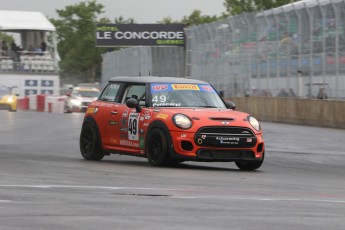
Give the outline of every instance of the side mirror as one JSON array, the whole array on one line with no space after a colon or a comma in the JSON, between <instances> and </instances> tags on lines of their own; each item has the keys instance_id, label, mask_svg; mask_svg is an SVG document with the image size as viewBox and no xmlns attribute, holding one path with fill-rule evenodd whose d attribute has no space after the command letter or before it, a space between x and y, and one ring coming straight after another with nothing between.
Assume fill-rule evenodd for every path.
<instances>
[{"instance_id":1,"label":"side mirror","mask_svg":"<svg viewBox=\"0 0 345 230\"><path fill-rule=\"evenodd\" d=\"M137 112L140 112L141 110L141 106L140 108L139 102L138 100L134 98L131 98L127 100L126 103L127 107L131 108L135 108Z\"/></svg>"},{"instance_id":2,"label":"side mirror","mask_svg":"<svg viewBox=\"0 0 345 230\"><path fill-rule=\"evenodd\" d=\"M226 105L228 109L230 109L235 110L236 106L236 104L234 102L230 101L226 101Z\"/></svg>"}]
</instances>

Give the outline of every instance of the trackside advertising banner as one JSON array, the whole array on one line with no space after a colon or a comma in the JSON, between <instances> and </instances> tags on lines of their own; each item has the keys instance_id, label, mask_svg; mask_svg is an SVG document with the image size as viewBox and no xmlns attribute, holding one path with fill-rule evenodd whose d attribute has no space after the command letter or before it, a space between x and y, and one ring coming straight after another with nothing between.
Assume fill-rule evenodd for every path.
<instances>
[{"instance_id":1,"label":"trackside advertising banner","mask_svg":"<svg viewBox=\"0 0 345 230\"><path fill-rule=\"evenodd\" d=\"M184 46L185 42L184 24L97 24L96 31L96 47L132 46Z\"/></svg>"}]
</instances>

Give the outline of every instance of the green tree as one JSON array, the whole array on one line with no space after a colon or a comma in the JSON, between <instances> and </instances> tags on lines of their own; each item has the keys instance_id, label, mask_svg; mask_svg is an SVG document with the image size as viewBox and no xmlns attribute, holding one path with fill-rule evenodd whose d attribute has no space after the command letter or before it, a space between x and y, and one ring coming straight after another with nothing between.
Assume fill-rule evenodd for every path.
<instances>
[{"instance_id":1,"label":"green tree","mask_svg":"<svg viewBox=\"0 0 345 230\"><path fill-rule=\"evenodd\" d=\"M273 8L274 8L287 4L299 1L301 0L225 0L224 5L228 14L230 15L234 15L244 13L253 12L263 10L267 10Z\"/></svg>"},{"instance_id":2,"label":"green tree","mask_svg":"<svg viewBox=\"0 0 345 230\"><path fill-rule=\"evenodd\" d=\"M94 1L81 2L77 4L68 6L61 10L57 10L58 19L50 19L52 23L56 26L58 38L58 51L61 58L60 64L61 78L67 82L71 83L86 82L100 81L101 72L102 54L110 50L115 50L112 48L104 48L96 47L96 38L95 36L97 23L105 23L103 24L113 23L107 18L97 18L104 12L103 10L104 6ZM118 18L114 18L114 23L134 23L134 19L125 19L121 16Z\"/></svg>"},{"instance_id":3,"label":"green tree","mask_svg":"<svg viewBox=\"0 0 345 230\"><path fill-rule=\"evenodd\" d=\"M100 74L101 54L104 50L95 47L95 31L97 20L97 16L103 12L103 5L95 3L97 1L91 1L87 2L81 2L78 4L68 6L63 10L57 10L57 13L60 19L51 19L51 22L56 26L58 37L58 51L61 57L60 66L61 74L62 79L71 80L72 82L85 81L98 81ZM101 19L101 21L109 21L106 19Z\"/></svg>"},{"instance_id":4,"label":"green tree","mask_svg":"<svg viewBox=\"0 0 345 230\"><path fill-rule=\"evenodd\" d=\"M169 17L163 18L163 20L157 22L163 24L168 24L177 23L184 24L187 26L192 26L202 24L210 23L218 20L220 19L216 16L212 16L202 15L200 10L195 10L188 16L184 16L183 19L179 20L173 20L173 19Z\"/></svg>"}]
</instances>

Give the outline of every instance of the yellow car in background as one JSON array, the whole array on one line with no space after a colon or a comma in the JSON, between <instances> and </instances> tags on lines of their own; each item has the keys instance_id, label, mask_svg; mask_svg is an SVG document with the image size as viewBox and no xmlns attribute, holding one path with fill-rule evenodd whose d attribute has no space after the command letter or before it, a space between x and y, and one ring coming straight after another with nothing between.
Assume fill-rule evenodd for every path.
<instances>
[{"instance_id":1,"label":"yellow car in background","mask_svg":"<svg viewBox=\"0 0 345 230\"><path fill-rule=\"evenodd\" d=\"M16 112L17 110L17 97L16 95L12 93L12 89L17 87L12 87L0 86L0 110L8 110L12 112Z\"/></svg>"}]
</instances>

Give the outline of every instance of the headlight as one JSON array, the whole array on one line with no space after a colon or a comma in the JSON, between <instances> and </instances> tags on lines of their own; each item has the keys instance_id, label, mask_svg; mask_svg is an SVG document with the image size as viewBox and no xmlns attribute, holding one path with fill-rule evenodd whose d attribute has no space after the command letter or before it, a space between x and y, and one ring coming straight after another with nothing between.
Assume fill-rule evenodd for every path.
<instances>
[{"instance_id":1,"label":"headlight","mask_svg":"<svg viewBox=\"0 0 345 230\"><path fill-rule=\"evenodd\" d=\"M250 117L249 115L248 120L252 127L258 131L262 130L261 129L260 125L258 121L258 120L251 116Z\"/></svg>"},{"instance_id":2,"label":"headlight","mask_svg":"<svg viewBox=\"0 0 345 230\"><path fill-rule=\"evenodd\" d=\"M11 96L7 99L8 103L12 103L13 101L13 97Z\"/></svg>"},{"instance_id":3,"label":"headlight","mask_svg":"<svg viewBox=\"0 0 345 230\"><path fill-rule=\"evenodd\" d=\"M74 99L72 99L71 102L72 104L77 106L81 105L81 101Z\"/></svg>"},{"instance_id":4,"label":"headlight","mask_svg":"<svg viewBox=\"0 0 345 230\"><path fill-rule=\"evenodd\" d=\"M175 125L179 128L184 129L188 129L192 126L192 122L191 121L186 115L181 114L177 114L173 116L173 121Z\"/></svg>"}]
</instances>

